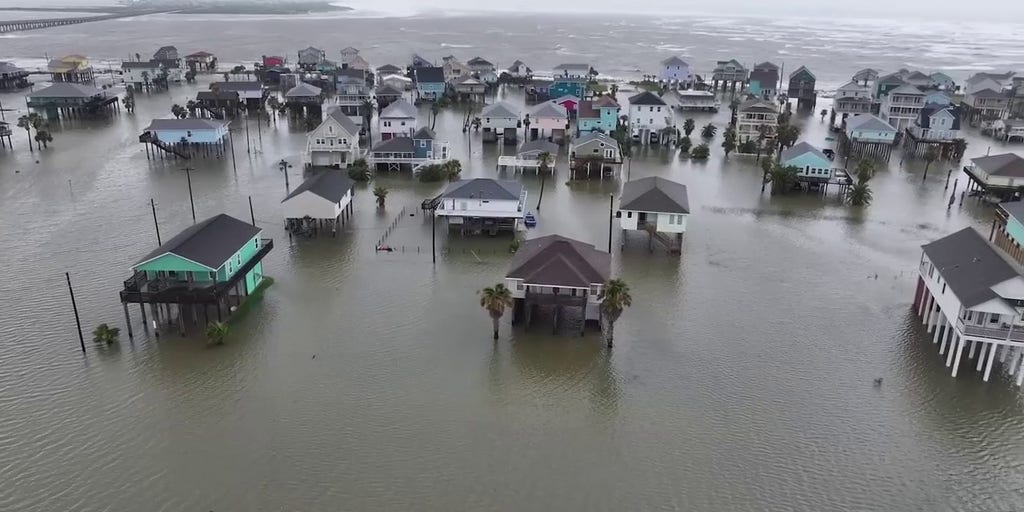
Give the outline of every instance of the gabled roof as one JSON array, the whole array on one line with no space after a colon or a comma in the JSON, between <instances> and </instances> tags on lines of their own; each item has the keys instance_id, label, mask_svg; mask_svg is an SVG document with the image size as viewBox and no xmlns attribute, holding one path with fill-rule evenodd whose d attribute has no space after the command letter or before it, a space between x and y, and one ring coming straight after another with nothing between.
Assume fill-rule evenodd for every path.
<instances>
[{"instance_id":1,"label":"gabled roof","mask_svg":"<svg viewBox=\"0 0 1024 512\"><path fill-rule=\"evenodd\" d=\"M376 68L377 73L381 75L386 74L390 74L401 73L405 70L397 66L389 64L386 64Z\"/></svg>"},{"instance_id":2,"label":"gabled roof","mask_svg":"<svg viewBox=\"0 0 1024 512\"><path fill-rule=\"evenodd\" d=\"M477 79L470 75L461 75L452 81L453 86L466 85L470 86L485 85L482 81Z\"/></svg>"},{"instance_id":3,"label":"gabled roof","mask_svg":"<svg viewBox=\"0 0 1024 512\"><path fill-rule=\"evenodd\" d=\"M285 98L300 97L315 97L321 95L321 89L313 85L302 82L300 82L285 93Z\"/></svg>"},{"instance_id":4,"label":"gabled roof","mask_svg":"<svg viewBox=\"0 0 1024 512\"><path fill-rule=\"evenodd\" d=\"M427 139L432 140L436 137L435 132L427 126L421 126L417 131L412 134L412 139L417 140Z\"/></svg>"},{"instance_id":5,"label":"gabled roof","mask_svg":"<svg viewBox=\"0 0 1024 512\"><path fill-rule=\"evenodd\" d=\"M903 84L896 88L889 91L888 94L891 95L904 95L923 96L926 94L917 87L913 85L907 84Z\"/></svg>"},{"instance_id":6,"label":"gabled roof","mask_svg":"<svg viewBox=\"0 0 1024 512\"><path fill-rule=\"evenodd\" d=\"M881 77L876 80L879 85L884 84L903 84L903 79L898 73L892 73Z\"/></svg>"},{"instance_id":7,"label":"gabled roof","mask_svg":"<svg viewBox=\"0 0 1024 512\"><path fill-rule=\"evenodd\" d=\"M480 57L475 57L467 61L467 65L472 66L490 66L494 67L492 63Z\"/></svg>"},{"instance_id":8,"label":"gabled roof","mask_svg":"<svg viewBox=\"0 0 1024 512\"><path fill-rule=\"evenodd\" d=\"M597 108L619 108L619 105L613 97L609 96L600 96L592 100L592 104Z\"/></svg>"},{"instance_id":9,"label":"gabled roof","mask_svg":"<svg viewBox=\"0 0 1024 512\"><path fill-rule=\"evenodd\" d=\"M283 203L305 192L309 192L329 201L332 203L338 203L353 187L354 181L348 177L346 171L330 169L318 172L306 180L300 185L286 196L281 202Z\"/></svg>"},{"instance_id":10,"label":"gabled roof","mask_svg":"<svg viewBox=\"0 0 1024 512\"><path fill-rule=\"evenodd\" d=\"M609 253L599 251L592 245L558 235L549 235L526 241L516 252L512 259L507 277L521 279L527 284L584 288L593 284L606 282L611 274L611 258Z\"/></svg>"},{"instance_id":11,"label":"gabled roof","mask_svg":"<svg viewBox=\"0 0 1024 512\"><path fill-rule=\"evenodd\" d=\"M1016 73L1012 72L999 73L981 72L977 73L968 78L967 83L974 84L988 79L994 80L1000 83L1011 78Z\"/></svg>"},{"instance_id":12,"label":"gabled roof","mask_svg":"<svg viewBox=\"0 0 1024 512\"><path fill-rule=\"evenodd\" d=\"M525 63L520 60L515 60L512 65L508 68L508 71L518 71L519 66L525 66ZM532 72L532 71L527 65L527 72Z\"/></svg>"},{"instance_id":13,"label":"gabled roof","mask_svg":"<svg viewBox=\"0 0 1024 512\"><path fill-rule=\"evenodd\" d=\"M905 76L905 80L909 81L913 80L914 81L930 81L931 77L917 70L911 72Z\"/></svg>"},{"instance_id":14,"label":"gabled roof","mask_svg":"<svg viewBox=\"0 0 1024 512\"><path fill-rule=\"evenodd\" d=\"M853 80L847 82L838 88L837 91L866 91L871 90L869 86L862 85Z\"/></svg>"},{"instance_id":15,"label":"gabled roof","mask_svg":"<svg viewBox=\"0 0 1024 512\"><path fill-rule=\"evenodd\" d=\"M198 91L196 95L196 101L239 101L239 96L236 91Z\"/></svg>"},{"instance_id":16,"label":"gabled roof","mask_svg":"<svg viewBox=\"0 0 1024 512\"><path fill-rule=\"evenodd\" d=\"M541 138L536 140L524 142L518 149L517 154L523 154L535 152L540 153L547 152L553 156L557 155L559 149L559 145Z\"/></svg>"},{"instance_id":17,"label":"gabled roof","mask_svg":"<svg viewBox=\"0 0 1024 512\"><path fill-rule=\"evenodd\" d=\"M519 118L520 116L518 109L508 103L500 100L499 102L489 105L482 110L479 117L511 118Z\"/></svg>"},{"instance_id":18,"label":"gabled roof","mask_svg":"<svg viewBox=\"0 0 1024 512\"><path fill-rule=\"evenodd\" d=\"M789 79L792 80L801 74L805 74L809 76L812 80L816 80L816 76L807 68L805 66L801 66L798 68L789 75Z\"/></svg>"},{"instance_id":19,"label":"gabled roof","mask_svg":"<svg viewBox=\"0 0 1024 512\"><path fill-rule=\"evenodd\" d=\"M865 80L871 80L876 79L879 75L878 71L871 68L866 68L861 70L854 74L852 78L856 81Z\"/></svg>"},{"instance_id":20,"label":"gabled roof","mask_svg":"<svg viewBox=\"0 0 1024 512\"><path fill-rule=\"evenodd\" d=\"M771 70L778 71L780 67L769 61L766 61L755 65L754 68L756 70Z\"/></svg>"},{"instance_id":21,"label":"gabled roof","mask_svg":"<svg viewBox=\"0 0 1024 512\"><path fill-rule=\"evenodd\" d=\"M847 130L861 130L882 131L895 132L896 130L893 126L882 120L876 116L869 114L859 114L847 119Z\"/></svg>"},{"instance_id":22,"label":"gabled roof","mask_svg":"<svg viewBox=\"0 0 1024 512\"><path fill-rule=\"evenodd\" d=\"M340 108L332 108L327 113L327 117L335 121L352 137L357 137L360 131L358 127L349 116L342 112Z\"/></svg>"},{"instance_id":23,"label":"gabled roof","mask_svg":"<svg viewBox=\"0 0 1024 512\"><path fill-rule=\"evenodd\" d=\"M340 50L341 55L342 54L357 54L361 51L360 50L350 46Z\"/></svg>"},{"instance_id":24,"label":"gabled roof","mask_svg":"<svg viewBox=\"0 0 1024 512\"><path fill-rule=\"evenodd\" d=\"M740 71L744 71L745 67L735 59L731 59L729 60L721 60L716 62L715 72L716 71L724 70L727 67L731 66Z\"/></svg>"},{"instance_id":25,"label":"gabled roof","mask_svg":"<svg viewBox=\"0 0 1024 512\"><path fill-rule=\"evenodd\" d=\"M531 118L555 118L564 119L568 117L568 115L564 107L556 103L550 102L544 102L533 108L530 114Z\"/></svg>"},{"instance_id":26,"label":"gabled roof","mask_svg":"<svg viewBox=\"0 0 1024 512\"><path fill-rule=\"evenodd\" d=\"M647 177L624 183L620 201L620 209L625 210L662 213L690 214L687 190L685 185L659 177Z\"/></svg>"},{"instance_id":27,"label":"gabled roof","mask_svg":"<svg viewBox=\"0 0 1024 512\"><path fill-rule=\"evenodd\" d=\"M602 143L608 146L613 147L618 151L620 150L618 142L612 137L604 133L596 131L591 131L583 134L572 142L572 146L575 148L583 147L592 143Z\"/></svg>"},{"instance_id":28,"label":"gabled roof","mask_svg":"<svg viewBox=\"0 0 1024 512\"><path fill-rule=\"evenodd\" d=\"M381 111L378 118L416 118L418 114L417 108L403 98L400 98L391 103Z\"/></svg>"},{"instance_id":29,"label":"gabled roof","mask_svg":"<svg viewBox=\"0 0 1024 512\"><path fill-rule=\"evenodd\" d=\"M388 140L380 142L371 149L371 152L398 153L414 153L414 142L412 138L408 137L394 137Z\"/></svg>"},{"instance_id":30,"label":"gabled roof","mask_svg":"<svg viewBox=\"0 0 1024 512\"><path fill-rule=\"evenodd\" d=\"M211 57L215 55L211 53L203 50L198 51L185 56L186 59L193 58L202 58Z\"/></svg>"},{"instance_id":31,"label":"gabled roof","mask_svg":"<svg viewBox=\"0 0 1024 512\"><path fill-rule=\"evenodd\" d=\"M1019 272L1011 265L973 228L965 228L921 247L948 287L966 309L999 297L991 288L1005 281L1021 276Z\"/></svg>"},{"instance_id":32,"label":"gabled roof","mask_svg":"<svg viewBox=\"0 0 1024 512\"><path fill-rule=\"evenodd\" d=\"M185 229L138 261L136 266L166 254L173 254L213 270L217 269L229 259L254 237L260 233L262 229L225 214L219 214Z\"/></svg>"},{"instance_id":33,"label":"gabled roof","mask_svg":"<svg viewBox=\"0 0 1024 512\"><path fill-rule=\"evenodd\" d=\"M562 103L569 102L577 103L577 104L581 101L579 97L569 94L567 94L552 100L555 103L561 105Z\"/></svg>"},{"instance_id":34,"label":"gabled roof","mask_svg":"<svg viewBox=\"0 0 1024 512\"><path fill-rule=\"evenodd\" d=\"M335 71L336 77L342 77L351 79L355 79L363 81L366 79L366 71L362 69L356 68L344 68Z\"/></svg>"},{"instance_id":35,"label":"gabled roof","mask_svg":"<svg viewBox=\"0 0 1024 512\"><path fill-rule=\"evenodd\" d=\"M753 112L776 113L778 112L775 106L772 102L767 101L757 98L750 98L740 104L737 110L739 112Z\"/></svg>"},{"instance_id":36,"label":"gabled roof","mask_svg":"<svg viewBox=\"0 0 1024 512\"><path fill-rule=\"evenodd\" d=\"M999 207L1003 209L1009 216L1014 218L1018 223L1024 224L1024 202L1020 201L1013 201L1011 202L1004 202L999 204Z\"/></svg>"},{"instance_id":37,"label":"gabled roof","mask_svg":"<svg viewBox=\"0 0 1024 512\"><path fill-rule=\"evenodd\" d=\"M662 66L688 66L688 64L682 59L676 56L673 56L668 58L661 61Z\"/></svg>"},{"instance_id":38,"label":"gabled roof","mask_svg":"<svg viewBox=\"0 0 1024 512\"><path fill-rule=\"evenodd\" d=\"M628 101L630 105L666 105L665 101L657 95L649 91L644 91L644 92L631 96Z\"/></svg>"},{"instance_id":39,"label":"gabled roof","mask_svg":"<svg viewBox=\"0 0 1024 512\"><path fill-rule=\"evenodd\" d=\"M195 118L178 119L170 118L168 119L153 119L150 125L145 129L146 131L177 130L190 130L194 131L203 130L216 130L229 125L228 121L211 119Z\"/></svg>"},{"instance_id":40,"label":"gabled roof","mask_svg":"<svg viewBox=\"0 0 1024 512\"><path fill-rule=\"evenodd\" d=\"M59 82L48 87L29 93L28 96L32 98L87 98L102 94L104 91L94 87L75 83Z\"/></svg>"},{"instance_id":41,"label":"gabled roof","mask_svg":"<svg viewBox=\"0 0 1024 512\"><path fill-rule=\"evenodd\" d=\"M781 153L780 158L782 162L786 162L801 156L805 154L810 153L823 160L828 161L828 158L821 150L807 142L800 142L795 145L787 149Z\"/></svg>"},{"instance_id":42,"label":"gabled roof","mask_svg":"<svg viewBox=\"0 0 1024 512\"><path fill-rule=\"evenodd\" d=\"M210 84L210 90L236 91L260 91L263 89L263 85L259 82L255 81L226 81L224 82L214 82Z\"/></svg>"},{"instance_id":43,"label":"gabled roof","mask_svg":"<svg viewBox=\"0 0 1024 512\"><path fill-rule=\"evenodd\" d=\"M923 128L930 128L931 120L938 113L945 112L952 117L953 121L951 129L956 130L960 130L960 118L959 111L955 106L949 105L944 105L929 103L922 108L919 114L919 125Z\"/></svg>"},{"instance_id":44,"label":"gabled roof","mask_svg":"<svg viewBox=\"0 0 1024 512\"><path fill-rule=\"evenodd\" d=\"M756 69L749 74L749 81L752 82L757 81L762 89L773 89L777 86L779 79L778 70L770 69Z\"/></svg>"},{"instance_id":45,"label":"gabled roof","mask_svg":"<svg viewBox=\"0 0 1024 512\"><path fill-rule=\"evenodd\" d=\"M975 158L971 161L990 175L1013 177L1024 177L1024 158L1014 153L1006 153L1002 154Z\"/></svg>"},{"instance_id":46,"label":"gabled roof","mask_svg":"<svg viewBox=\"0 0 1024 512\"><path fill-rule=\"evenodd\" d=\"M414 70L417 83L445 83L443 68L439 67L421 67Z\"/></svg>"},{"instance_id":47,"label":"gabled roof","mask_svg":"<svg viewBox=\"0 0 1024 512\"><path fill-rule=\"evenodd\" d=\"M378 96L394 96L401 97L404 93L396 88L388 84L384 84L376 89L375 94Z\"/></svg>"},{"instance_id":48,"label":"gabled roof","mask_svg":"<svg viewBox=\"0 0 1024 512\"><path fill-rule=\"evenodd\" d=\"M577 119L596 119L600 118L601 112L595 108L594 108L592 100L583 100L578 104L577 111Z\"/></svg>"},{"instance_id":49,"label":"gabled roof","mask_svg":"<svg viewBox=\"0 0 1024 512\"><path fill-rule=\"evenodd\" d=\"M971 93L971 96L977 98L1001 98L1008 97L1006 93L1000 91L996 91L990 88L987 88Z\"/></svg>"},{"instance_id":50,"label":"gabled roof","mask_svg":"<svg viewBox=\"0 0 1024 512\"><path fill-rule=\"evenodd\" d=\"M441 196L447 198L470 199L519 200L524 187L519 182L507 180L499 180L488 178L476 178L459 180L449 184Z\"/></svg>"},{"instance_id":51,"label":"gabled roof","mask_svg":"<svg viewBox=\"0 0 1024 512\"><path fill-rule=\"evenodd\" d=\"M20 68L9 62L4 61L0 61L0 74L11 74L27 72L24 69Z\"/></svg>"}]
</instances>

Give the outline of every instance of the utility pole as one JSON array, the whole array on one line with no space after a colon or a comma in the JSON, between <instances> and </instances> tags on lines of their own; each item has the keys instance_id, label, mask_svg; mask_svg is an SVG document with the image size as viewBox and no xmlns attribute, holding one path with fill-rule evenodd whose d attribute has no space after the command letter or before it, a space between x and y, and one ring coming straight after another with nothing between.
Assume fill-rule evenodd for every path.
<instances>
[{"instance_id":1,"label":"utility pole","mask_svg":"<svg viewBox=\"0 0 1024 512\"><path fill-rule=\"evenodd\" d=\"M85 353L84 336L83 336L80 318L71 282L69 273L66 271L66 278L72 303L74 313L82 352Z\"/></svg>"},{"instance_id":2,"label":"utility pole","mask_svg":"<svg viewBox=\"0 0 1024 512\"><path fill-rule=\"evenodd\" d=\"M286 185L286 192L290 191L290 187L288 173L288 168L292 167L290 163L289 163L283 158L278 164L281 171L284 173Z\"/></svg>"},{"instance_id":3,"label":"utility pole","mask_svg":"<svg viewBox=\"0 0 1024 512\"><path fill-rule=\"evenodd\" d=\"M252 199L251 194L249 197L248 195L249 206L251 218L251 222L253 226L256 226L253 207Z\"/></svg>"},{"instance_id":4,"label":"utility pole","mask_svg":"<svg viewBox=\"0 0 1024 512\"><path fill-rule=\"evenodd\" d=\"M435 218L436 206L431 209L431 226L432 240L431 238L432 246L432 262L436 265L436 235Z\"/></svg>"},{"instance_id":5,"label":"utility pole","mask_svg":"<svg viewBox=\"0 0 1024 512\"><path fill-rule=\"evenodd\" d=\"M156 229L156 234L158 241L158 246L162 244L156 212L155 207L155 202L151 197L151 205L154 223L155 231Z\"/></svg>"},{"instance_id":6,"label":"utility pole","mask_svg":"<svg viewBox=\"0 0 1024 512\"><path fill-rule=\"evenodd\" d=\"M611 253L612 249L612 232L613 228L614 208L614 194L609 194L609 206L608 229L608 252Z\"/></svg>"},{"instance_id":7,"label":"utility pole","mask_svg":"<svg viewBox=\"0 0 1024 512\"><path fill-rule=\"evenodd\" d=\"M187 166L182 170L185 170L187 178L189 196L190 200L191 210L194 225L197 221L196 214L190 176L190 172L196 169L189 167L191 166Z\"/></svg>"}]
</instances>

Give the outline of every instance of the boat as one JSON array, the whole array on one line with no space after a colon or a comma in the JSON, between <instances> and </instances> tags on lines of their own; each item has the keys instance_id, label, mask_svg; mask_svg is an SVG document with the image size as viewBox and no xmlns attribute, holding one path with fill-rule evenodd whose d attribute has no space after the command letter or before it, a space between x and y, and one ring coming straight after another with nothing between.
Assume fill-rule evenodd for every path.
<instances>
[{"instance_id":1,"label":"boat","mask_svg":"<svg viewBox=\"0 0 1024 512\"><path fill-rule=\"evenodd\" d=\"M524 217L524 225L527 227L534 227L537 225L537 221L534 215L528 212Z\"/></svg>"}]
</instances>

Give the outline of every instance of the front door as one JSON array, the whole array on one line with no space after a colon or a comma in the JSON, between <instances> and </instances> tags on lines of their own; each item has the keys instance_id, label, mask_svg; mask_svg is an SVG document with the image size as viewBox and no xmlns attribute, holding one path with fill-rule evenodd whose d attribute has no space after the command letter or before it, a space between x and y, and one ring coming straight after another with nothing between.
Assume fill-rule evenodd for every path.
<instances>
[{"instance_id":1,"label":"front door","mask_svg":"<svg viewBox=\"0 0 1024 512\"><path fill-rule=\"evenodd\" d=\"M638 228L642 228L646 223L647 213L645 212L638 212L638 216L637 225Z\"/></svg>"}]
</instances>

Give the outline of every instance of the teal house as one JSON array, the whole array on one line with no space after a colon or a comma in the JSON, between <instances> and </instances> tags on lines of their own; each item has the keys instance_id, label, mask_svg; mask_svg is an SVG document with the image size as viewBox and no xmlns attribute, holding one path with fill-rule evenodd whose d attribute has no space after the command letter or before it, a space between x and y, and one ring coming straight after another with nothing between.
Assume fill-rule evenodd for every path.
<instances>
[{"instance_id":1,"label":"teal house","mask_svg":"<svg viewBox=\"0 0 1024 512\"><path fill-rule=\"evenodd\" d=\"M273 240L261 238L261 228L225 214L220 214L188 227L133 264L133 276L125 282L120 296L127 316L127 303L152 304L176 304L180 315L185 306L192 306L194 315L195 306L217 305L217 313L220 318L222 304L230 313L230 305L241 303L242 297L253 293L264 279L262 261L273 247Z\"/></svg>"},{"instance_id":2,"label":"teal house","mask_svg":"<svg viewBox=\"0 0 1024 512\"><path fill-rule=\"evenodd\" d=\"M618 121L619 105L611 96L601 96L591 100L580 101L577 114L577 135L596 131L608 134L613 133L617 127Z\"/></svg>"},{"instance_id":3,"label":"teal house","mask_svg":"<svg viewBox=\"0 0 1024 512\"><path fill-rule=\"evenodd\" d=\"M829 180L832 176L832 162L821 150L806 142L801 142L787 149L780 154L780 163L785 167L794 167L798 169L798 176L801 181L817 181L824 182Z\"/></svg>"},{"instance_id":4,"label":"teal house","mask_svg":"<svg viewBox=\"0 0 1024 512\"><path fill-rule=\"evenodd\" d=\"M553 81L549 88L549 97L554 98L559 98L565 96L574 96L578 98L584 98L586 93L586 84L590 75L590 66L587 64L562 64L555 67L553 71Z\"/></svg>"}]
</instances>

